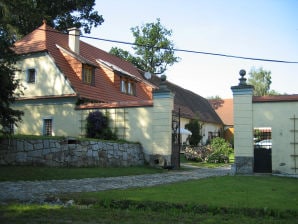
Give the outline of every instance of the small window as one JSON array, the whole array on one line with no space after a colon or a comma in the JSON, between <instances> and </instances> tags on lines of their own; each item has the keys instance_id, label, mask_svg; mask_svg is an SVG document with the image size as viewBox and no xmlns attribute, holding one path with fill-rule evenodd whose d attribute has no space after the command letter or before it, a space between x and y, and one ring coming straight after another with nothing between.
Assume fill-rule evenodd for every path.
<instances>
[{"instance_id":1,"label":"small window","mask_svg":"<svg viewBox=\"0 0 298 224\"><path fill-rule=\"evenodd\" d=\"M33 67L33 69L28 69L27 72L27 82L30 83L35 83L36 81L36 71Z\"/></svg>"},{"instance_id":2,"label":"small window","mask_svg":"<svg viewBox=\"0 0 298 224\"><path fill-rule=\"evenodd\" d=\"M121 82L121 87L120 85L121 91L122 93L126 93L126 84L125 80L122 79Z\"/></svg>"},{"instance_id":3,"label":"small window","mask_svg":"<svg viewBox=\"0 0 298 224\"><path fill-rule=\"evenodd\" d=\"M84 64L83 67L83 82L90 85L94 85L94 81L95 79L94 74L95 70L94 67Z\"/></svg>"},{"instance_id":4,"label":"small window","mask_svg":"<svg viewBox=\"0 0 298 224\"><path fill-rule=\"evenodd\" d=\"M134 95L134 83L130 82L128 82L128 88L127 93L130 95Z\"/></svg>"},{"instance_id":5,"label":"small window","mask_svg":"<svg viewBox=\"0 0 298 224\"><path fill-rule=\"evenodd\" d=\"M120 88L121 92L129 95L135 95L135 83L133 81L125 79L121 79L120 84Z\"/></svg>"},{"instance_id":6,"label":"small window","mask_svg":"<svg viewBox=\"0 0 298 224\"><path fill-rule=\"evenodd\" d=\"M8 134L14 134L14 125L15 124L11 123L9 124L3 128L3 131Z\"/></svg>"},{"instance_id":7,"label":"small window","mask_svg":"<svg viewBox=\"0 0 298 224\"><path fill-rule=\"evenodd\" d=\"M51 119L44 119L43 122L43 135L48 136L52 136L53 128L53 120Z\"/></svg>"}]
</instances>

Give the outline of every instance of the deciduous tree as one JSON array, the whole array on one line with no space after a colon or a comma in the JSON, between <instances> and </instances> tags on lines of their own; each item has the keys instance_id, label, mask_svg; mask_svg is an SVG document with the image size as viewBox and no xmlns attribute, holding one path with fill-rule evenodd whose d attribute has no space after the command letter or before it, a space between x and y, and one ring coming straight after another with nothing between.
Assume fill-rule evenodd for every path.
<instances>
[{"instance_id":1,"label":"deciduous tree","mask_svg":"<svg viewBox=\"0 0 298 224\"><path fill-rule=\"evenodd\" d=\"M264 70L262 67L258 69L252 68L250 72L249 73L248 84L249 84L254 86L254 90L253 95L256 96L274 95L278 95L278 93L276 91L272 90L270 90L270 86L272 82L271 79L271 71Z\"/></svg>"},{"instance_id":2,"label":"deciduous tree","mask_svg":"<svg viewBox=\"0 0 298 224\"><path fill-rule=\"evenodd\" d=\"M175 63L179 61L179 57L174 56L174 43L168 38L172 36L172 31L167 29L160 23L160 18L154 23L147 23L144 25L131 28L132 33L135 39L133 48L135 51L135 55L133 55L128 52L118 48L112 48L110 52L127 60L134 64L135 66L144 71L147 71L153 74L163 74L167 70L167 66L173 65Z\"/></svg>"}]
</instances>

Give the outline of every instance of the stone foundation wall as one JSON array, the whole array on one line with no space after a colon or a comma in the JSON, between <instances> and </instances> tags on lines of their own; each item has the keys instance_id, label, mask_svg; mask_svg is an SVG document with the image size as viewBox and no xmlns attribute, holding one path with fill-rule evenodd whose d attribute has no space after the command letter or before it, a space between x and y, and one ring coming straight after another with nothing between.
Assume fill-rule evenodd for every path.
<instances>
[{"instance_id":1,"label":"stone foundation wall","mask_svg":"<svg viewBox=\"0 0 298 224\"><path fill-rule=\"evenodd\" d=\"M254 158L252 157L243 157L237 156L235 158L234 168L235 170L233 171L237 174L252 174L253 172L254 162Z\"/></svg>"},{"instance_id":2,"label":"stone foundation wall","mask_svg":"<svg viewBox=\"0 0 298 224\"><path fill-rule=\"evenodd\" d=\"M0 141L0 165L41 165L53 167L92 167L94 166L101 167L129 166L144 165L144 157L142 147L140 144L123 143L119 143L95 141L60 140L47 139L39 140L5 139Z\"/></svg>"}]
</instances>

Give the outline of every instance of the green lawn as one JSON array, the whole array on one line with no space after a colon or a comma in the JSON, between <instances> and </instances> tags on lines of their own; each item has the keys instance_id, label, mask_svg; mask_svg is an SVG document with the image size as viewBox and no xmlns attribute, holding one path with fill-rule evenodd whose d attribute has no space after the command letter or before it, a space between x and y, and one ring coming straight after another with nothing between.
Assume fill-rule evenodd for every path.
<instances>
[{"instance_id":1,"label":"green lawn","mask_svg":"<svg viewBox=\"0 0 298 224\"><path fill-rule=\"evenodd\" d=\"M97 167L85 168L58 168L44 167L22 166L0 166L0 181L14 181L23 180L27 181L38 180L48 180L73 179L89 178L102 177L110 177L131 175L150 174L154 173L165 172L165 170L161 169L154 168L147 166L128 167L102 168Z\"/></svg>"},{"instance_id":2,"label":"green lawn","mask_svg":"<svg viewBox=\"0 0 298 224\"><path fill-rule=\"evenodd\" d=\"M145 188L138 188L123 190L115 190L91 193L80 193L60 196L64 200L74 199L76 203L74 206L66 208L61 206L37 205L11 204L0 206L0 217L1 223L130 223L134 224L153 223L236 223L246 224L251 223L297 223L298 217L298 179L267 176L227 176L223 177L215 177L198 180Z\"/></svg>"}]
</instances>

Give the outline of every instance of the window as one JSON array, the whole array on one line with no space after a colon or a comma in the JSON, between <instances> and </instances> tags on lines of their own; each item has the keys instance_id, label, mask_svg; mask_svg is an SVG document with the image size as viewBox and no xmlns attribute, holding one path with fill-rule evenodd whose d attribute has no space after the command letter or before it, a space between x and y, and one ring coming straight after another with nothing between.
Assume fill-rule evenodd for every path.
<instances>
[{"instance_id":1,"label":"window","mask_svg":"<svg viewBox=\"0 0 298 224\"><path fill-rule=\"evenodd\" d=\"M120 85L121 91L122 93L126 93L126 84L125 80L122 79L121 82L121 87Z\"/></svg>"},{"instance_id":2,"label":"window","mask_svg":"<svg viewBox=\"0 0 298 224\"><path fill-rule=\"evenodd\" d=\"M135 83L133 81L126 79L121 79L120 84L120 88L121 92L129 95L135 95Z\"/></svg>"},{"instance_id":3,"label":"window","mask_svg":"<svg viewBox=\"0 0 298 224\"><path fill-rule=\"evenodd\" d=\"M53 120L49 118L45 119L43 121L43 135L48 136L52 136L53 128L53 122L52 122Z\"/></svg>"},{"instance_id":4,"label":"window","mask_svg":"<svg viewBox=\"0 0 298 224\"><path fill-rule=\"evenodd\" d=\"M36 71L33 67L32 69L28 69L27 72L27 82L30 83L35 83L36 79Z\"/></svg>"},{"instance_id":5,"label":"window","mask_svg":"<svg viewBox=\"0 0 298 224\"><path fill-rule=\"evenodd\" d=\"M95 79L94 74L95 70L94 67L84 64L83 67L83 72L82 76L83 78L83 82L90 85L94 85L94 81Z\"/></svg>"},{"instance_id":6,"label":"window","mask_svg":"<svg viewBox=\"0 0 298 224\"><path fill-rule=\"evenodd\" d=\"M6 133L10 134L14 134L14 125L15 124L11 123L9 124L3 128L3 131Z\"/></svg>"}]
</instances>

